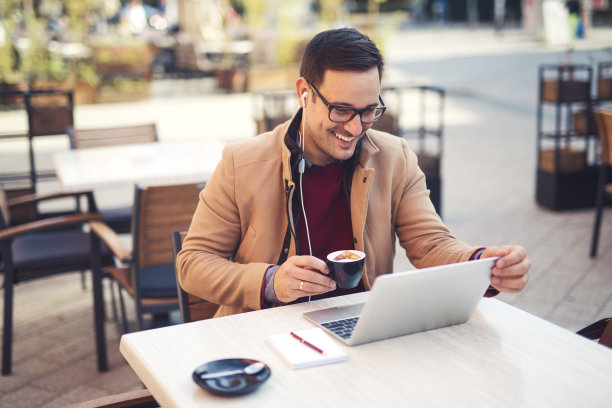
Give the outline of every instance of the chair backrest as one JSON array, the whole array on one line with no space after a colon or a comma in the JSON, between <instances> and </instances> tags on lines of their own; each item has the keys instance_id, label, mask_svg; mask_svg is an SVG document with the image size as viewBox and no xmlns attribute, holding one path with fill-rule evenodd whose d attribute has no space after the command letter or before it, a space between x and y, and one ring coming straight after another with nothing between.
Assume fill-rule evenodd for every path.
<instances>
[{"instance_id":1,"label":"chair backrest","mask_svg":"<svg viewBox=\"0 0 612 408\"><path fill-rule=\"evenodd\" d=\"M0 182L0 229L4 229L10 225L10 216L8 204L6 194Z\"/></svg>"},{"instance_id":2,"label":"chair backrest","mask_svg":"<svg viewBox=\"0 0 612 408\"><path fill-rule=\"evenodd\" d=\"M158 141L157 129L155 124L142 124L144 125L91 129L76 129L72 126L68 127L67 132L69 136L71 149L79 149L108 146L126 144L132 144L154 142Z\"/></svg>"},{"instance_id":3,"label":"chair backrest","mask_svg":"<svg viewBox=\"0 0 612 408\"><path fill-rule=\"evenodd\" d=\"M609 166L612 166L612 109L600 109L596 111L596 117L601 147L602 163Z\"/></svg>"},{"instance_id":4,"label":"chair backrest","mask_svg":"<svg viewBox=\"0 0 612 408\"><path fill-rule=\"evenodd\" d=\"M133 251L133 259L137 268L142 268L155 265L168 264L173 263L172 243L169 237L174 230L187 230L197 206L199 194L206 183L192 183L190 184L154 186L144 187L137 185L135 189L134 212L132 219Z\"/></svg>"},{"instance_id":5,"label":"chair backrest","mask_svg":"<svg viewBox=\"0 0 612 408\"><path fill-rule=\"evenodd\" d=\"M37 90L25 93L25 102L28 119L29 133L30 137L36 136L65 134L67 126L72 126L74 122L73 117L73 96L72 91L54 90Z\"/></svg>"},{"instance_id":6,"label":"chair backrest","mask_svg":"<svg viewBox=\"0 0 612 408\"><path fill-rule=\"evenodd\" d=\"M174 263L176 275L177 289L179 297L179 301L181 317L183 323L212 318L218 309L219 305L212 303L194 295L187 293L181 286L179 282L178 273L176 266L176 257L182 247L182 243L187 233L185 232L174 231L171 236L173 248Z\"/></svg>"}]
</instances>

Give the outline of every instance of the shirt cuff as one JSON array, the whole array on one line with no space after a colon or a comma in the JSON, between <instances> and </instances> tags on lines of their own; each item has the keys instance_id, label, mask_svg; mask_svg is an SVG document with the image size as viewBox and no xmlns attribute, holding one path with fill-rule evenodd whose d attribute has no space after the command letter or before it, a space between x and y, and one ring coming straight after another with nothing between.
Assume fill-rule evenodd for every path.
<instances>
[{"instance_id":1,"label":"shirt cuff","mask_svg":"<svg viewBox=\"0 0 612 408\"><path fill-rule=\"evenodd\" d=\"M485 247L480 247L473 253L469 259L470 261L479 259L486 249Z\"/></svg>"},{"instance_id":2,"label":"shirt cuff","mask_svg":"<svg viewBox=\"0 0 612 408\"><path fill-rule=\"evenodd\" d=\"M493 297L499 294L501 292L495 288L491 286L489 286L483 296L486 297ZM470 260L475 260L480 259L481 256L486 249L485 247L480 247L482 248L479 248L474 252L470 258Z\"/></svg>"},{"instance_id":3,"label":"shirt cuff","mask_svg":"<svg viewBox=\"0 0 612 408\"><path fill-rule=\"evenodd\" d=\"M489 286L483 296L488 298L493 297L499 294L501 292L495 288L491 286Z\"/></svg>"},{"instance_id":4,"label":"shirt cuff","mask_svg":"<svg viewBox=\"0 0 612 408\"><path fill-rule=\"evenodd\" d=\"M274 288L274 279L276 273L280 267L280 265L271 265L266 271L264 276L264 280L262 290L262 308L268 308L273 307L278 305L282 305L287 304L278 300L275 293Z\"/></svg>"}]
</instances>

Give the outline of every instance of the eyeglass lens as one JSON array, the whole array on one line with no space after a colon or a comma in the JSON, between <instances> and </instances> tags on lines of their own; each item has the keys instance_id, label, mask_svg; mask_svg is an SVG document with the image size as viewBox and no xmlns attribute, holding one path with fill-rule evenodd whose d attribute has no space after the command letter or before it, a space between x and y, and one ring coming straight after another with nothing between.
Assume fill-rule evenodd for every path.
<instances>
[{"instance_id":1,"label":"eyeglass lens","mask_svg":"<svg viewBox=\"0 0 612 408\"><path fill-rule=\"evenodd\" d=\"M353 119L355 115L360 114L361 122L366 123L372 123L378 119L382 114L385 110L382 108L373 108L361 111L357 111L353 109L347 108L336 107L332 107L329 114L330 120L340 123L344 123L349 121Z\"/></svg>"}]
</instances>

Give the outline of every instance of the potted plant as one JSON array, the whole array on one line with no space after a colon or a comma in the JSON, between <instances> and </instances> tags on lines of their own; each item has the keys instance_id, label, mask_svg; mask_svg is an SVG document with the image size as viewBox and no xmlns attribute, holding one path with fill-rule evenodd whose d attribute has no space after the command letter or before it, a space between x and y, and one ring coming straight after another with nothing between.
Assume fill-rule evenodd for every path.
<instances>
[{"instance_id":1,"label":"potted plant","mask_svg":"<svg viewBox=\"0 0 612 408\"><path fill-rule=\"evenodd\" d=\"M80 61L75 64L73 71L74 71L76 77L76 81L74 87L74 104L82 104L97 103L98 87L101 81L92 62L88 61Z\"/></svg>"},{"instance_id":2,"label":"potted plant","mask_svg":"<svg viewBox=\"0 0 612 408\"><path fill-rule=\"evenodd\" d=\"M19 2L15 0L3 0L0 4L0 90L3 94L0 98L0 106L12 106L20 104L23 99L18 92L27 90L27 83L24 76L19 70L19 62L16 48L15 48L12 35L16 22L13 17L19 10ZM16 94L10 94L16 92Z\"/></svg>"}]
</instances>

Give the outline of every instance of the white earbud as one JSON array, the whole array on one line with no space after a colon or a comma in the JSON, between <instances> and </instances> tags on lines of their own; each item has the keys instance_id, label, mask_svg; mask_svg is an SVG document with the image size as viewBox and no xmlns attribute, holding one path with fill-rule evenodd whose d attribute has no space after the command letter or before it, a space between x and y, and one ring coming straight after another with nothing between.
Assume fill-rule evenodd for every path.
<instances>
[{"instance_id":1,"label":"white earbud","mask_svg":"<svg viewBox=\"0 0 612 408\"><path fill-rule=\"evenodd\" d=\"M302 93L301 98L302 103L302 107L305 108L305 99L308 94L309 93L305 91L305 92Z\"/></svg>"}]
</instances>

